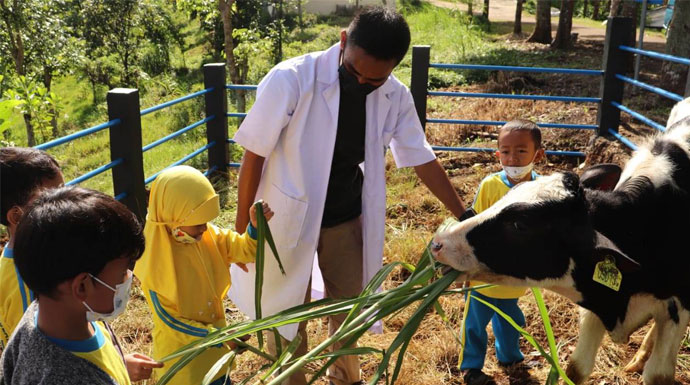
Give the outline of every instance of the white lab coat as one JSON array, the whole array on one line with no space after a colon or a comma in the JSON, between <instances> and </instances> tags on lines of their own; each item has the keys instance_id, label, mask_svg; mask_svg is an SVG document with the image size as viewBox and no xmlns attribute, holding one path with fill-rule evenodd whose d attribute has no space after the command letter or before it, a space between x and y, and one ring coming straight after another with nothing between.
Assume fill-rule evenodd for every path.
<instances>
[{"instance_id":1,"label":"white lab coat","mask_svg":"<svg viewBox=\"0 0 690 385\"><path fill-rule=\"evenodd\" d=\"M303 303L316 251L333 155L338 119L340 89L338 72L340 47L336 45L327 50L309 54L282 62L272 69L259 84L256 101L234 137L238 144L266 159L256 197L269 203L276 215L269 223L286 275L282 276L269 247L265 247L266 255L262 299L262 316L268 316ZM433 160L435 156L425 137L409 90L392 75L383 85L366 98L366 122L364 176L362 196L363 236L363 285L367 283L382 266L386 204L385 179L385 149L390 146L397 167L417 166ZM245 314L255 318L254 291L254 265L250 264L248 274L235 266L231 270L233 282L228 295ZM297 324L281 327L280 332L287 340L296 336Z\"/></svg>"}]
</instances>

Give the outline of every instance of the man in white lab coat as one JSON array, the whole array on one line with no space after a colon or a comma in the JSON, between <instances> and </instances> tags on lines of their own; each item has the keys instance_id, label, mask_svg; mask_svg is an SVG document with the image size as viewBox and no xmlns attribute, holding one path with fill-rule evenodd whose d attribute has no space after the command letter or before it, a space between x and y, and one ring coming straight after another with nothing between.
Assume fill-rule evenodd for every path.
<instances>
[{"instance_id":1,"label":"man in white lab coat","mask_svg":"<svg viewBox=\"0 0 690 385\"><path fill-rule=\"evenodd\" d=\"M385 8L374 8L357 15L346 31L342 31L340 43L325 51L312 53L282 62L272 69L259 84L256 101L233 139L246 149L240 171L236 228L242 233L247 226L249 207L258 198L271 203L275 214L270 226L287 276L282 276L272 256L266 256L261 311L266 316L308 301L313 259L317 255L328 298L354 297L382 266L386 204L385 177L385 152L390 147L397 167L413 167L422 181L457 218L464 212L464 207L426 140L408 89L391 74L409 48L410 34L408 25L400 14ZM248 273L233 267L230 296L243 312L254 317L254 269L250 265ZM358 356L341 357L329 370L328 377L335 385L347 385L361 381ZM305 324L280 327L281 335L290 341L298 332L302 337L302 345L296 354L306 353ZM344 315L329 317L329 332L333 333L344 319ZM305 374L299 373L290 377L289 384L305 384ZM275 350L272 338L268 338L269 349Z\"/></svg>"}]
</instances>

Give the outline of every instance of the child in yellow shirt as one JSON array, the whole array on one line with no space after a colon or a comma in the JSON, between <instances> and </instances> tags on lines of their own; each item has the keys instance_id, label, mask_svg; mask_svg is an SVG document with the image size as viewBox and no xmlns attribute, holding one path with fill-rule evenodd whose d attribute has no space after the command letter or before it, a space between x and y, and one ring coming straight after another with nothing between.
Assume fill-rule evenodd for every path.
<instances>
[{"instance_id":1,"label":"child in yellow shirt","mask_svg":"<svg viewBox=\"0 0 690 385\"><path fill-rule=\"evenodd\" d=\"M243 235L231 230L218 228L209 222L220 214L219 198L208 179L196 169L186 166L177 166L163 171L155 180L151 189L145 227L146 249L134 272L141 282L144 293L153 314L153 355L155 359L161 359L214 330L227 326L223 301L231 284L229 269L231 263L250 263L255 261L256 245L256 218L254 205L250 210L251 222ZM212 365L228 351L228 347L211 347L182 368L171 380L170 384L188 385L200 383ZM220 370L212 384L222 384L226 379L226 370ZM265 202L262 208L268 220L273 214Z\"/></svg>"},{"instance_id":2,"label":"child in yellow shirt","mask_svg":"<svg viewBox=\"0 0 690 385\"><path fill-rule=\"evenodd\" d=\"M504 170L490 175L482 180L472 207L474 213L479 213L490 207L508 192L512 187L521 182L532 180L539 176L533 171L534 163L539 161L544 155L544 150L541 145L541 132L536 124L528 120L521 119L508 122L500 130L498 138L498 150L496 154ZM489 307L466 295L466 301L462 334L462 345L459 359L461 369L464 374L464 382L469 385L484 385L492 382L491 378L482 372L487 346L487 336L486 327L490 321L494 330L496 352L499 363L506 366L519 362L524 359L519 347L519 333L506 321ZM472 295L480 298L499 308L519 324L524 326L525 320L524 315L518 305L518 298L525 293L526 287L493 286L489 288L475 290ZM469 285L476 286L484 283L475 281Z\"/></svg>"},{"instance_id":3,"label":"child in yellow shirt","mask_svg":"<svg viewBox=\"0 0 690 385\"><path fill-rule=\"evenodd\" d=\"M16 269L13 256L16 229L27 205L38 195L41 190L58 187L64 183L62 174L56 160L45 152L31 148L11 147L0 148L0 223L6 226L9 234L9 239L0 256L0 354L4 349L12 333L22 317L25 311L34 299L34 294L26 285Z\"/></svg>"}]
</instances>

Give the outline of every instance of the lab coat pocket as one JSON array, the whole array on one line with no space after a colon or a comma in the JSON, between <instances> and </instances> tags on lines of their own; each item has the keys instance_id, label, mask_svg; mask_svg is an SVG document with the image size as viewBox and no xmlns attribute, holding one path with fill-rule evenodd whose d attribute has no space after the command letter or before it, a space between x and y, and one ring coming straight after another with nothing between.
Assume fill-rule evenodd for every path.
<instances>
[{"instance_id":1,"label":"lab coat pocket","mask_svg":"<svg viewBox=\"0 0 690 385\"><path fill-rule=\"evenodd\" d=\"M266 192L264 199L272 208L275 214L269 223L277 248L293 248L297 246L301 235L308 206L307 202L294 198L284 192L275 184L271 184Z\"/></svg>"}]
</instances>

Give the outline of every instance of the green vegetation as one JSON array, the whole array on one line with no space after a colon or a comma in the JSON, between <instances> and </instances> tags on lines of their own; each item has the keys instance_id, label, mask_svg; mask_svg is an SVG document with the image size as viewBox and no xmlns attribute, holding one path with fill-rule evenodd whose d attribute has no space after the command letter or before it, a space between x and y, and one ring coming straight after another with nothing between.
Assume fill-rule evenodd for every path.
<instances>
[{"instance_id":1,"label":"green vegetation","mask_svg":"<svg viewBox=\"0 0 690 385\"><path fill-rule=\"evenodd\" d=\"M139 88L142 109L200 90L204 86L200 67L205 63L225 60L216 50L201 17L191 18L185 10L149 0L148 6L165 7L164 19L148 20L144 14L136 24L136 35L141 41L135 45L138 61L129 67L130 75L124 74L123 64L101 83L80 65L53 80L51 90L60 101L58 121L60 135L68 134L107 121L107 109L105 98L109 83ZM500 45L485 41L482 26L469 23L465 15L459 12L441 9L423 3L417 6L406 6L402 8L412 29L413 44L432 44L432 62L476 62L486 58L490 60ZM338 42L340 30L347 27L350 17L317 17L309 16L302 29L295 25L285 33L282 50L284 57L292 57L318 50L323 50ZM70 180L110 161L108 146L108 131L104 131L49 150L63 166L66 180ZM203 98L199 97L142 118L142 136L144 145L199 120L204 118ZM145 175L149 176L205 144L204 128L201 126L144 154ZM272 66L273 59L270 48L270 39L248 29L236 29L243 39L254 42L246 47L264 47L252 51L247 83L256 84ZM10 105L18 103L5 100L0 106L0 129L5 144L27 145L27 136L22 115ZM481 77L450 71L430 71L431 87L458 85ZM84 186L112 193L111 173L108 171L83 183ZM409 85L411 58L409 53L395 71L395 76ZM145 37L156 31L161 35L169 34L171 38L159 44L144 43ZM164 60L157 62L150 54L161 46L165 47ZM205 169L205 158L203 154L190 161L193 166ZM145 23L163 25L168 29L146 32ZM237 129L236 119L229 118L230 136ZM49 131L47 135L37 135L38 144L52 138ZM235 95L229 91L231 105L235 104ZM92 18L105 16L96 9ZM101 60L93 54L86 61ZM234 151L235 160L239 160L240 151ZM124 83L125 76L131 78L133 83ZM102 65L118 67L111 61ZM249 92L248 108L254 93ZM154 71L155 63L161 64Z\"/></svg>"}]
</instances>

